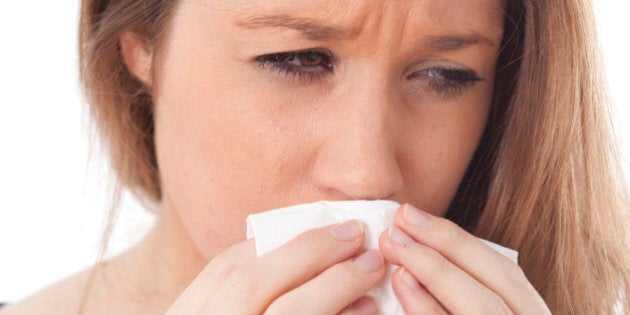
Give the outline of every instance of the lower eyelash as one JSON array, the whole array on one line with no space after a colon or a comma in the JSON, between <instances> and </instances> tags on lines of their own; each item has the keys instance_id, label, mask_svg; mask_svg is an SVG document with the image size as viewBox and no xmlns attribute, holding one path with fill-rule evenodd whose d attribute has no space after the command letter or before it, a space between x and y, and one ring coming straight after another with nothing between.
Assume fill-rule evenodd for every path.
<instances>
[{"instance_id":1,"label":"lower eyelash","mask_svg":"<svg viewBox=\"0 0 630 315\"><path fill-rule=\"evenodd\" d=\"M468 89L472 88L476 82L486 80L478 76L473 70L459 69L437 68L432 68L419 71L407 77L410 81L419 80L421 86L424 85L424 88L418 87L426 92L425 87L437 93L442 97L447 99L460 96Z\"/></svg>"},{"instance_id":2,"label":"lower eyelash","mask_svg":"<svg viewBox=\"0 0 630 315\"><path fill-rule=\"evenodd\" d=\"M435 91L443 97L448 98L460 96L462 94L468 89L473 87L476 82L481 80L437 80L442 82L436 82L436 80L430 80L428 84L429 88Z\"/></svg>"}]
</instances>

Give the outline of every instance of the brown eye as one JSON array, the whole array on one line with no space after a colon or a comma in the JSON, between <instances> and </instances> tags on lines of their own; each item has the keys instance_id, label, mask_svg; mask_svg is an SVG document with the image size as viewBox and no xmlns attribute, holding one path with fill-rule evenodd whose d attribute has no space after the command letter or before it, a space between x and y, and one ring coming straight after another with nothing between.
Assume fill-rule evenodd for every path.
<instances>
[{"instance_id":1,"label":"brown eye","mask_svg":"<svg viewBox=\"0 0 630 315\"><path fill-rule=\"evenodd\" d=\"M308 51L310 52L301 53L299 56L300 63L304 66L309 67L315 67L321 65L324 59L323 55L321 53L314 51Z\"/></svg>"},{"instance_id":2,"label":"brown eye","mask_svg":"<svg viewBox=\"0 0 630 315\"><path fill-rule=\"evenodd\" d=\"M257 59L261 62L271 62L275 64L285 64L288 66L300 67L305 69L314 68L322 67L328 69L332 69L333 63L332 56L323 52L314 50L308 50L310 51L289 52L272 54L258 57Z\"/></svg>"},{"instance_id":3,"label":"brown eye","mask_svg":"<svg viewBox=\"0 0 630 315\"><path fill-rule=\"evenodd\" d=\"M319 79L323 79L325 75L329 75L334 73L334 58L330 53L319 50L301 50L303 51L285 52L259 56L254 59L261 67L270 69L275 71L284 77L290 78L293 84L295 78L304 79L303 83L312 83Z\"/></svg>"}]
</instances>

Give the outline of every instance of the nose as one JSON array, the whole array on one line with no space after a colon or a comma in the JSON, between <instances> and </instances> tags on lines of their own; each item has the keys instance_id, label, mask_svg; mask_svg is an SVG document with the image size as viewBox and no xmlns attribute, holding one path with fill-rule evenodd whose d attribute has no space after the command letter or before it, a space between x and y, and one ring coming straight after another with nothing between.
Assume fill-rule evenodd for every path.
<instances>
[{"instance_id":1,"label":"nose","mask_svg":"<svg viewBox=\"0 0 630 315\"><path fill-rule=\"evenodd\" d=\"M403 179L397 158L396 135L396 117L395 96L387 86L373 74L364 73L353 79L347 79L345 87L331 96L335 113L328 123L326 137L318 151L314 166L314 181L329 199L389 199L403 187Z\"/></svg>"}]
</instances>

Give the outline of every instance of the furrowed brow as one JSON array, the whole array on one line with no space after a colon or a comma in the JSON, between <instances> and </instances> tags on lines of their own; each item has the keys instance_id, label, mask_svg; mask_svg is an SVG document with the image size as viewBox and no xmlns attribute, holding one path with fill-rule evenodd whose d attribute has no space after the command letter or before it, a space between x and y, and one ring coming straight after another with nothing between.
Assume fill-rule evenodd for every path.
<instances>
[{"instance_id":1,"label":"furrowed brow","mask_svg":"<svg viewBox=\"0 0 630 315\"><path fill-rule=\"evenodd\" d=\"M276 27L296 30L309 40L318 41L348 38L359 33L336 25L331 25L312 19L293 16L286 14L270 14L266 15L249 17L235 22L237 26L243 29L253 30L270 27ZM478 33L473 33L468 35L431 36L425 39L425 44L433 50L442 51L448 51L461 49L470 46L480 44L495 48L496 44L491 39Z\"/></svg>"},{"instance_id":2,"label":"furrowed brow","mask_svg":"<svg viewBox=\"0 0 630 315\"><path fill-rule=\"evenodd\" d=\"M494 41L485 36L478 34L473 34L471 35L464 35L442 36L431 36L426 39L425 42L427 46L434 50L441 51L448 51L461 49L470 46L479 44L491 47L495 47L496 45Z\"/></svg>"},{"instance_id":3,"label":"furrowed brow","mask_svg":"<svg viewBox=\"0 0 630 315\"><path fill-rule=\"evenodd\" d=\"M235 24L243 29L256 29L268 27L278 27L291 29L299 31L304 37L310 40L317 41L349 37L351 33L350 31L342 27L334 25L328 25L312 19L297 17L284 14L270 14L272 15L257 16L238 21Z\"/></svg>"}]
</instances>

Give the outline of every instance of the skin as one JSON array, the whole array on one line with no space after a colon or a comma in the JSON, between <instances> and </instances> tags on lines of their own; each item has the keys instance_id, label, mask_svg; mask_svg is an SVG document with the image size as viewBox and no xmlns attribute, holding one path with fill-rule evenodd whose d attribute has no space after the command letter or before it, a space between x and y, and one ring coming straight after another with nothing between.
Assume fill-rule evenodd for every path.
<instances>
[{"instance_id":1,"label":"skin","mask_svg":"<svg viewBox=\"0 0 630 315\"><path fill-rule=\"evenodd\" d=\"M387 6L381 1L369 1L343 9L334 1L303 1L299 7L293 0L269 3L261 1L251 3L184 1L174 18L171 36L158 60L159 68L152 84L156 91L156 142L166 211L175 211L202 256L208 260L230 245L243 240L246 216L251 213L317 200L386 199L411 203L438 215L444 214L474 152L486 121L491 95L497 47L477 45L444 54L428 50L420 43L428 36L454 33L451 25L470 12L477 12L469 27L462 26L462 32L490 29L484 33L498 43L501 37L502 16L494 1L486 1L481 10L477 4L462 5L458 0L447 6L437 1L405 1ZM323 47L338 56L335 73L313 83L295 84L267 68L262 70L252 59L260 55ZM284 12L288 7L309 17L335 23L360 32L351 39L320 42L305 40L296 31L279 28L242 30L234 24L246 15ZM442 66L460 65L474 69L485 79L458 97L445 98L426 88L426 80L406 80L405 76L434 64ZM431 22L443 14L453 19L444 25ZM418 61L428 63L404 72L405 68ZM490 8L498 16L487 21Z\"/></svg>"},{"instance_id":2,"label":"skin","mask_svg":"<svg viewBox=\"0 0 630 315\"><path fill-rule=\"evenodd\" d=\"M408 314L433 314L548 313L547 307L517 266L443 217L480 140L490 106L495 69L504 18L501 3L494 0L459 1L437 0L399 1L223 1L181 0L163 47L151 47L131 30L121 36L122 53L128 68L154 92L157 155L164 195L163 207L153 231L139 244L98 271L95 282L101 289L87 300L87 312L144 313L200 314L293 313L306 310L315 314L375 314L375 302L363 295L383 279L385 260L401 266L392 279L395 292ZM253 213L315 200L390 199L406 205L397 211L395 227L381 236L380 251L362 253L363 234L354 222L306 232L278 250L256 259L252 241L245 241L245 217ZM323 74L315 80L291 79L255 60L261 55L319 48L334 55L334 71L328 72L320 66L307 69ZM244 18L280 13L333 24L348 30L346 36L315 40L287 27L241 28ZM446 93L432 88L441 81L427 74L426 69L470 69L482 80ZM78 302L63 297L83 288L84 273L56 286L27 301L33 311L43 299L61 298L61 307L75 308ZM437 50L426 42L434 36L457 36L475 33L489 40L455 49Z\"/></svg>"}]
</instances>

